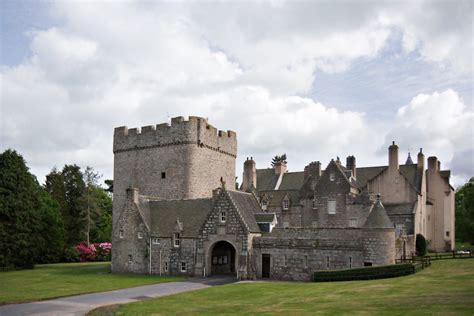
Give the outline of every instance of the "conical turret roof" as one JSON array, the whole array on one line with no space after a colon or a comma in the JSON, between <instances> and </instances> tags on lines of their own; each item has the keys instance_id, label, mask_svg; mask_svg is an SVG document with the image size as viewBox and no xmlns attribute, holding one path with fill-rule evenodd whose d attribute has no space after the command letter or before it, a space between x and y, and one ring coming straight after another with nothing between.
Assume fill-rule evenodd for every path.
<instances>
[{"instance_id":1,"label":"conical turret roof","mask_svg":"<svg viewBox=\"0 0 474 316\"><path fill-rule=\"evenodd\" d=\"M387 214L385 209L382 203L381 202L380 195L378 195L377 200L372 208L372 210L369 215L363 227L366 228L394 228L394 227L390 219Z\"/></svg>"}]
</instances>

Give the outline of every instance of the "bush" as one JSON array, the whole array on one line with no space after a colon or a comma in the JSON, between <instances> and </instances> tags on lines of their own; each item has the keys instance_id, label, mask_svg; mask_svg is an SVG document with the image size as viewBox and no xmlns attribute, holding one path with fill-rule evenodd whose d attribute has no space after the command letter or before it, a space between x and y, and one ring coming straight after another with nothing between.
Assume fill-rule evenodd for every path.
<instances>
[{"instance_id":1,"label":"bush","mask_svg":"<svg viewBox=\"0 0 474 316\"><path fill-rule=\"evenodd\" d=\"M75 248L76 247L69 247L64 250L63 255L62 262L79 262L79 254Z\"/></svg>"},{"instance_id":2,"label":"bush","mask_svg":"<svg viewBox=\"0 0 474 316\"><path fill-rule=\"evenodd\" d=\"M81 262L104 261L110 260L111 254L111 250L112 244L107 242L101 243L94 243L96 244L90 243L88 246L85 240L74 247L75 250Z\"/></svg>"},{"instance_id":3,"label":"bush","mask_svg":"<svg viewBox=\"0 0 474 316\"><path fill-rule=\"evenodd\" d=\"M413 274L415 271L413 264L399 264L397 265L388 265L384 266L368 267L352 269L343 270L323 271L319 271L314 273L314 281L338 281L361 280L379 279L395 277Z\"/></svg>"},{"instance_id":4,"label":"bush","mask_svg":"<svg viewBox=\"0 0 474 316\"><path fill-rule=\"evenodd\" d=\"M426 240L423 235L419 234L417 234L416 237L416 252L418 256L422 256L426 255L427 249L427 245Z\"/></svg>"}]
</instances>

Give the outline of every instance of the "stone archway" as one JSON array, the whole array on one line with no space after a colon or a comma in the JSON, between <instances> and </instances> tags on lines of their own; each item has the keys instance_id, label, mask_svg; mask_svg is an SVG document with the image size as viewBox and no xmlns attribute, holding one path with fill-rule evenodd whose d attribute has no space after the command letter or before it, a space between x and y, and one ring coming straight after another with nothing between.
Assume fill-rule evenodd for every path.
<instances>
[{"instance_id":1,"label":"stone archway","mask_svg":"<svg viewBox=\"0 0 474 316\"><path fill-rule=\"evenodd\" d=\"M218 241L213 245L210 258L211 268L211 275L234 274L236 273L236 251L233 245L226 241Z\"/></svg>"}]
</instances>

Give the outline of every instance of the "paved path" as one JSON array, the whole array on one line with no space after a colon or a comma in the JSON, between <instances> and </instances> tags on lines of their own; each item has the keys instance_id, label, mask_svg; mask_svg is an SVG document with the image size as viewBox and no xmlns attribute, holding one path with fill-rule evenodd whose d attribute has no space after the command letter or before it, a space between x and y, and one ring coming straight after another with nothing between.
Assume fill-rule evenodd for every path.
<instances>
[{"instance_id":1,"label":"paved path","mask_svg":"<svg viewBox=\"0 0 474 316\"><path fill-rule=\"evenodd\" d=\"M12 304L0 306L0 316L35 315L83 315L94 308L107 305L133 302L145 299L159 297L188 291L205 288L212 286L235 282L235 277L219 276L214 277L194 279L180 282L172 282L111 291L79 295L49 300L28 303Z\"/></svg>"}]
</instances>

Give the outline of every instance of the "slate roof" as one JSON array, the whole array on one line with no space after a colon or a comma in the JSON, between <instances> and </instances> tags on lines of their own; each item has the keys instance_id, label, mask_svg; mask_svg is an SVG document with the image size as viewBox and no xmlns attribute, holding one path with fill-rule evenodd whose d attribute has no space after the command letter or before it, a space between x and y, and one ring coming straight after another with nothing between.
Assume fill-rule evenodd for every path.
<instances>
[{"instance_id":1,"label":"slate roof","mask_svg":"<svg viewBox=\"0 0 474 316\"><path fill-rule=\"evenodd\" d=\"M270 223L274 221L276 216L276 214L274 213L255 213L254 216L257 223Z\"/></svg>"},{"instance_id":2,"label":"slate roof","mask_svg":"<svg viewBox=\"0 0 474 316\"><path fill-rule=\"evenodd\" d=\"M183 236L188 237L193 237L198 236L200 228L205 221L209 212L212 210L213 200L210 198L208 199L179 200L163 201L148 201L150 211L151 225L151 231L152 235L161 237L164 236L168 237L172 235L178 217L183 226Z\"/></svg>"},{"instance_id":3,"label":"slate roof","mask_svg":"<svg viewBox=\"0 0 474 316\"><path fill-rule=\"evenodd\" d=\"M261 208L254 195L250 193L235 191L226 191L231 198L235 206L242 217L244 222L246 223L248 227L250 232L260 232L260 229L256 222L254 214L257 213L261 213Z\"/></svg>"},{"instance_id":4,"label":"slate roof","mask_svg":"<svg viewBox=\"0 0 474 316\"><path fill-rule=\"evenodd\" d=\"M414 209L415 205L417 202L416 201L412 203L394 204L384 204L384 209L385 207L386 212L389 216L398 215L411 215L414 213Z\"/></svg>"},{"instance_id":5,"label":"slate roof","mask_svg":"<svg viewBox=\"0 0 474 316\"><path fill-rule=\"evenodd\" d=\"M359 183L361 187L365 187L369 181L384 171L387 167L388 166L378 166L376 167L368 167L356 168L356 178Z\"/></svg>"},{"instance_id":6,"label":"slate roof","mask_svg":"<svg viewBox=\"0 0 474 316\"><path fill-rule=\"evenodd\" d=\"M259 191L272 190L274 189L278 179L279 175L275 173L274 169L268 168L270 169L258 169L256 170L257 176L257 190Z\"/></svg>"},{"instance_id":7,"label":"slate roof","mask_svg":"<svg viewBox=\"0 0 474 316\"><path fill-rule=\"evenodd\" d=\"M283 174L283 178L279 188L279 190L293 190L298 189L298 190L303 186L304 178L304 172L288 172ZM258 184L258 179L257 181L257 186Z\"/></svg>"},{"instance_id":8,"label":"slate roof","mask_svg":"<svg viewBox=\"0 0 474 316\"><path fill-rule=\"evenodd\" d=\"M269 190L267 191L262 191L258 193L260 197L261 196L265 193L269 197L269 201L268 206L271 207L280 207L285 196L288 194L288 195L290 199L290 206L293 205L300 205L300 194L299 190L284 190L286 191L278 190Z\"/></svg>"},{"instance_id":9,"label":"slate roof","mask_svg":"<svg viewBox=\"0 0 474 316\"><path fill-rule=\"evenodd\" d=\"M363 227L368 228L394 228L393 224L388 216L386 211L380 200L377 200L372 209Z\"/></svg>"}]
</instances>

